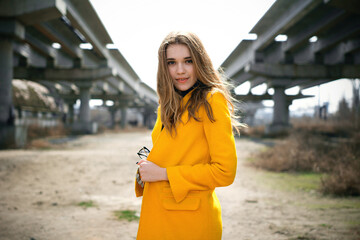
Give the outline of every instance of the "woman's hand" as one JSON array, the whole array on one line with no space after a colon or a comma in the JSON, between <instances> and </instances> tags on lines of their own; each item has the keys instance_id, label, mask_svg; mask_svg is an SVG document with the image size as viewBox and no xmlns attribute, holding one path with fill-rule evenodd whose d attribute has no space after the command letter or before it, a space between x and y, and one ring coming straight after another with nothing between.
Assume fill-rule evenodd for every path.
<instances>
[{"instance_id":1,"label":"woman's hand","mask_svg":"<svg viewBox=\"0 0 360 240\"><path fill-rule=\"evenodd\" d=\"M139 169L141 180L144 182L151 182L164 181L168 181L167 172L166 173L166 168L162 168L155 164L150 161L146 160L140 160L138 164L139 165Z\"/></svg>"}]
</instances>

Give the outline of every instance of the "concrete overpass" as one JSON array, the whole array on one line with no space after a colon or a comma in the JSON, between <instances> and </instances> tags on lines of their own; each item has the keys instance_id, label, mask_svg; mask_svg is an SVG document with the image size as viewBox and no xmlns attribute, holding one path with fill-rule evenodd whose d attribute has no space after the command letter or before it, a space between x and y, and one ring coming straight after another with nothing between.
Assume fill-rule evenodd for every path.
<instances>
[{"instance_id":1,"label":"concrete overpass","mask_svg":"<svg viewBox=\"0 0 360 240\"><path fill-rule=\"evenodd\" d=\"M14 124L12 114L13 109L11 83L13 79L25 79L35 81L55 91L71 109L77 99L81 100L79 120L73 127L81 132L90 132L92 123L90 117L89 99L96 98L115 101L114 105L122 108L131 107L145 108L144 114L148 115L155 110L158 103L156 92L140 80L138 76L120 52L112 47L113 42L92 6L88 0L0 0L0 7L0 137L0 145L10 136L15 134L16 128Z\"/></svg>"},{"instance_id":2,"label":"concrete overpass","mask_svg":"<svg viewBox=\"0 0 360 240\"><path fill-rule=\"evenodd\" d=\"M288 107L294 99L307 97L301 94L301 90L342 78L360 78L360 0L277 0L252 29L250 33L254 39L244 39L240 43L223 63L221 67L225 70L226 74L237 87L246 81L250 81L251 89L265 82L268 88L274 88L274 93L271 97L267 92L261 96L257 96L250 94L236 97L240 99L264 100L270 97L274 100L274 115L270 130L275 131L281 130L289 126L289 114ZM300 89L298 96L285 96L285 90L298 85Z\"/></svg>"}]
</instances>

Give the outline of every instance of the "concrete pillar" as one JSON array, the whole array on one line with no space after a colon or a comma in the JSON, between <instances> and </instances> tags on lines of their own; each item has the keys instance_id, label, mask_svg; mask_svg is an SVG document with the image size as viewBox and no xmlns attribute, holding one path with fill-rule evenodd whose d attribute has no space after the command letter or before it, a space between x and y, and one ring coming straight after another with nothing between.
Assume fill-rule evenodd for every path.
<instances>
[{"instance_id":1,"label":"concrete pillar","mask_svg":"<svg viewBox=\"0 0 360 240\"><path fill-rule=\"evenodd\" d=\"M13 68L13 56L12 43L10 39L2 38L0 36L0 148L12 147L16 146L16 130L14 124L14 117L12 109L12 90Z\"/></svg>"},{"instance_id":2,"label":"concrete pillar","mask_svg":"<svg viewBox=\"0 0 360 240\"><path fill-rule=\"evenodd\" d=\"M91 122L90 106L89 103L91 98L90 91L91 86L91 82L88 82L84 83L77 83L76 85L79 87L80 91L80 110L78 120L72 124L72 130L77 133L84 134L93 134L97 132L97 123L95 122Z\"/></svg>"},{"instance_id":3,"label":"concrete pillar","mask_svg":"<svg viewBox=\"0 0 360 240\"><path fill-rule=\"evenodd\" d=\"M126 127L127 113L127 109L126 107L122 107L121 110L121 120L120 124L121 128L125 129L124 128Z\"/></svg>"},{"instance_id":4,"label":"concrete pillar","mask_svg":"<svg viewBox=\"0 0 360 240\"><path fill-rule=\"evenodd\" d=\"M108 110L110 114L110 126L108 127L113 128L115 127L115 118L117 110L118 110L117 107L113 106L109 106L111 107L107 107Z\"/></svg>"},{"instance_id":5,"label":"concrete pillar","mask_svg":"<svg viewBox=\"0 0 360 240\"><path fill-rule=\"evenodd\" d=\"M88 123L91 121L90 110L89 102L91 98L90 91L90 87L92 86L81 86L80 89L80 100L81 102L79 116L79 121L82 123Z\"/></svg>"},{"instance_id":6,"label":"concrete pillar","mask_svg":"<svg viewBox=\"0 0 360 240\"><path fill-rule=\"evenodd\" d=\"M143 126L148 127L146 128L151 129L155 126L154 125L157 115L154 108L151 106L147 106L144 108L143 115Z\"/></svg>"},{"instance_id":7,"label":"concrete pillar","mask_svg":"<svg viewBox=\"0 0 360 240\"><path fill-rule=\"evenodd\" d=\"M150 119L150 115L146 107L145 107L143 111L143 126L144 126L148 127L149 125Z\"/></svg>"},{"instance_id":8,"label":"concrete pillar","mask_svg":"<svg viewBox=\"0 0 360 240\"><path fill-rule=\"evenodd\" d=\"M70 124L74 122L74 102L72 101L70 102L65 103L67 104L67 106L68 110L66 118L66 123L69 123Z\"/></svg>"},{"instance_id":9,"label":"concrete pillar","mask_svg":"<svg viewBox=\"0 0 360 240\"><path fill-rule=\"evenodd\" d=\"M274 106L273 125L288 125L288 121L289 119L288 115L289 115L287 102L286 101L285 88L283 87L274 87L274 93L273 98L274 102Z\"/></svg>"},{"instance_id":10,"label":"concrete pillar","mask_svg":"<svg viewBox=\"0 0 360 240\"><path fill-rule=\"evenodd\" d=\"M274 133L286 131L290 126L289 121L289 106L291 104L287 101L287 97L285 93L285 87L283 86L275 86L277 85L273 86L274 90L273 100L274 102L273 120L271 125L268 127L267 132L270 133Z\"/></svg>"},{"instance_id":11,"label":"concrete pillar","mask_svg":"<svg viewBox=\"0 0 360 240\"><path fill-rule=\"evenodd\" d=\"M12 41L9 39L4 39L0 38L0 125L3 126L13 125L14 123L12 108L12 90L13 68L13 58Z\"/></svg>"},{"instance_id":12,"label":"concrete pillar","mask_svg":"<svg viewBox=\"0 0 360 240\"><path fill-rule=\"evenodd\" d=\"M114 128L115 126L115 116L116 112L115 109L111 109L110 112L110 122L111 120L110 124L110 128Z\"/></svg>"}]
</instances>

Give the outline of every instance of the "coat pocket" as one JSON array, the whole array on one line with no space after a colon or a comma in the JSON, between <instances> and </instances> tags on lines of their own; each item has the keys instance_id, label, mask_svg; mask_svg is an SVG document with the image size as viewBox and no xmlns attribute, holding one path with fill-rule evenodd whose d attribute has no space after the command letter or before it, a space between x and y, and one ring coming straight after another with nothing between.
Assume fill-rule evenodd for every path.
<instances>
[{"instance_id":1,"label":"coat pocket","mask_svg":"<svg viewBox=\"0 0 360 240\"><path fill-rule=\"evenodd\" d=\"M167 210L183 210L193 211L198 209L200 205L200 198L186 198L182 201L179 203L176 202L174 198L164 198L163 200L162 198L162 203L163 207Z\"/></svg>"}]
</instances>

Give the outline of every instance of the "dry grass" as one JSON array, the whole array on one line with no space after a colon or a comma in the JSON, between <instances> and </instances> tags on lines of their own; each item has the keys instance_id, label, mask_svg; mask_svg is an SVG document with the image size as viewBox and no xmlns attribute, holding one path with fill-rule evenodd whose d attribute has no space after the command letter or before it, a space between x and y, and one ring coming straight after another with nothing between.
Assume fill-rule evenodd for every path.
<instances>
[{"instance_id":1,"label":"dry grass","mask_svg":"<svg viewBox=\"0 0 360 240\"><path fill-rule=\"evenodd\" d=\"M259 137L264 137L265 135L265 126L261 125L263 126L255 126L243 128L241 130L241 136Z\"/></svg>"},{"instance_id":2,"label":"dry grass","mask_svg":"<svg viewBox=\"0 0 360 240\"><path fill-rule=\"evenodd\" d=\"M360 134L358 133L352 137L352 141L345 143L339 144L339 146L333 150L331 158L332 162L329 162L327 171L329 172L328 176L322 180L322 186L321 188L322 192L337 195L341 195L360 196Z\"/></svg>"},{"instance_id":3,"label":"dry grass","mask_svg":"<svg viewBox=\"0 0 360 240\"><path fill-rule=\"evenodd\" d=\"M278 172L282 172L286 171L291 172L302 172L315 171L319 169L318 159L319 153L326 151L326 147L321 144L321 139L318 137L311 137L311 135L306 133L297 132L293 132L291 135L276 145L274 147L260 153L256 157L257 161L253 161L253 165L264 169Z\"/></svg>"},{"instance_id":4,"label":"dry grass","mask_svg":"<svg viewBox=\"0 0 360 240\"><path fill-rule=\"evenodd\" d=\"M35 125L30 125L28 128L27 136L27 140L28 142L26 147L28 148L43 149L48 149L53 147L53 145L48 141L44 138L51 137L60 137L69 135L69 130L65 128L62 124L57 125L59 126L51 127L42 127Z\"/></svg>"},{"instance_id":5,"label":"dry grass","mask_svg":"<svg viewBox=\"0 0 360 240\"><path fill-rule=\"evenodd\" d=\"M253 158L257 159L251 163L254 166L271 171L282 172L307 172L326 173L321 182L320 191L326 194L356 196L360 196L360 134L352 128L344 124L332 123L316 123L308 122L305 124L297 124L290 135L272 148L258 154Z\"/></svg>"},{"instance_id":6,"label":"dry grass","mask_svg":"<svg viewBox=\"0 0 360 240\"><path fill-rule=\"evenodd\" d=\"M69 130L64 127L64 125L60 124L54 127L43 127L36 125L30 125L28 128L27 137L28 135L28 140L33 140L39 138L46 137L65 136L69 134Z\"/></svg>"}]
</instances>

